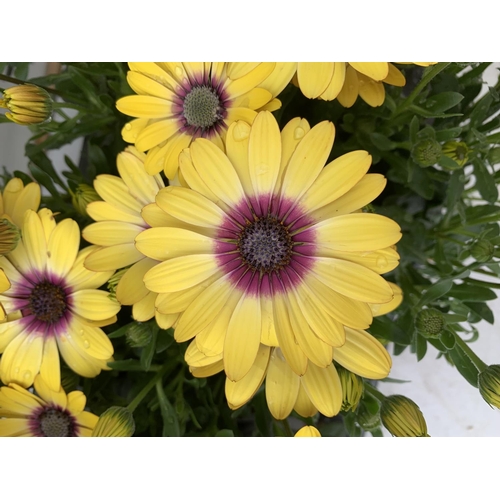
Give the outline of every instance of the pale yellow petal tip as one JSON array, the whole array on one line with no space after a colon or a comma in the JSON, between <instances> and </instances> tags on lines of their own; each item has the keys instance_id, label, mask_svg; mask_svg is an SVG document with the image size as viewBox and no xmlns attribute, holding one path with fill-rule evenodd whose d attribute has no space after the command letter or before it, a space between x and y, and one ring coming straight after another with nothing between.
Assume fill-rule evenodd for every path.
<instances>
[{"instance_id":1,"label":"pale yellow petal tip","mask_svg":"<svg viewBox=\"0 0 500 500\"><path fill-rule=\"evenodd\" d=\"M397 285L393 283L389 282L388 283L393 292L393 298L389 302L382 304L369 304L372 311L373 317L384 315L389 313L393 311L400 306L403 300L403 293L401 288Z\"/></svg>"},{"instance_id":2,"label":"pale yellow petal tip","mask_svg":"<svg viewBox=\"0 0 500 500\"><path fill-rule=\"evenodd\" d=\"M300 429L296 433L293 437L321 437L321 435L319 431L313 426L305 426Z\"/></svg>"},{"instance_id":3,"label":"pale yellow petal tip","mask_svg":"<svg viewBox=\"0 0 500 500\"><path fill-rule=\"evenodd\" d=\"M127 408L117 407L111 407L101 415L92 433L92 437L132 437L135 431L135 423L131 412Z\"/></svg>"}]
</instances>

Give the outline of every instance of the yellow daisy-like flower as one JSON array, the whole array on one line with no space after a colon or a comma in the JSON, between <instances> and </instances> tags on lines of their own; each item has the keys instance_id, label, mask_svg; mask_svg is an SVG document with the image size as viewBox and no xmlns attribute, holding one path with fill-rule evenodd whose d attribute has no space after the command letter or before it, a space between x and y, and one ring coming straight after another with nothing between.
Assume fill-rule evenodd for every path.
<instances>
[{"instance_id":1,"label":"yellow daisy-like flower","mask_svg":"<svg viewBox=\"0 0 500 500\"><path fill-rule=\"evenodd\" d=\"M209 357L223 354L224 370L231 381L241 380L253 366L261 345L279 346L294 374L304 375L311 363L320 368L330 367L335 349L347 343L344 326L354 329L366 329L373 319L369 304L383 304L393 300L394 290L380 275L398 266L399 255L391 246L401 238L400 228L394 221L380 215L356 212L379 195L385 185L385 178L378 174L367 174L372 159L365 150L349 153L324 166L333 145L335 127L329 122L323 122L310 129L308 122L296 117L280 133L277 122L269 111L260 112L252 126L242 122L232 123L227 135L227 156L209 141L198 139L179 157L181 174L190 188L170 186L158 192L156 203L167 214L191 225L193 229L166 227L148 229L136 237L136 247L150 258L164 261L144 274L145 286L159 295L155 306L163 313L182 312L175 330L175 339L180 342L196 337L197 348Z\"/></svg>"},{"instance_id":2,"label":"yellow daisy-like flower","mask_svg":"<svg viewBox=\"0 0 500 500\"><path fill-rule=\"evenodd\" d=\"M297 83L304 95L309 98L318 98L329 101L336 98L343 106L349 108L356 102L358 95L369 105L373 107L381 106L385 99L384 83L401 87L405 85L406 81L404 76L393 64L386 62L322 62L318 63L310 62L297 64ZM429 65L435 63L414 63L422 65Z\"/></svg>"},{"instance_id":3,"label":"yellow daisy-like flower","mask_svg":"<svg viewBox=\"0 0 500 500\"><path fill-rule=\"evenodd\" d=\"M204 137L223 149L227 130L231 123L241 119L251 124L257 114L255 110L263 108L273 110L280 107L280 102L274 98L289 82L295 70L293 63L182 63L165 62L161 63L129 63L130 70L127 76L128 83L138 95L123 97L117 101L117 109L126 115L138 118L125 126L122 132L124 140L134 144L141 152L148 151L145 163L146 171L152 175L164 170L166 176L171 180L175 177L178 167L178 156L195 138Z\"/></svg>"},{"instance_id":4,"label":"yellow daisy-like flower","mask_svg":"<svg viewBox=\"0 0 500 500\"><path fill-rule=\"evenodd\" d=\"M0 436L6 436L19 437L23 436L42 437L86 437L91 436L92 432L98 421L98 416L84 410L86 402L86 396L80 391L73 391L66 395L63 389L54 390L38 375L34 381L34 388L37 395L33 394L22 387L13 383L7 387L0 387Z\"/></svg>"},{"instance_id":5,"label":"yellow daisy-like flower","mask_svg":"<svg viewBox=\"0 0 500 500\"><path fill-rule=\"evenodd\" d=\"M97 289L111 276L112 272L93 272L86 269L82 263L94 247L89 247L79 252L80 231L76 222L68 218L57 224L50 209L42 209L37 213L31 210L26 211L22 228L22 238L15 250L4 256L0 256L0 268L4 269L12 285L9 290L0 295L0 302L7 313L8 321L0 325L0 375L4 385L13 382L27 388L32 385L35 377L39 372L52 391L60 391L60 363L58 350L72 371L86 377L94 377L107 368L107 362L113 356L113 346L100 327L115 322L120 305L108 298L108 292Z\"/></svg>"},{"instance_id":6,"label":"yellow daisy-like flower","mask_svg":"<svg viewBox=\"0 0 500 500\"><path fill-rule=\"evenodd\" d=\"M155 310L155 301L158 294L150 291L144 286L143 279L145 273L157 264L158 260L148 258L135 247L134 238L147 228L158 225L168 225L174 218L169 217L154 204L155 197L164 184L160 175L149 176L144 169L145 154L141 153L134 147L129 147L117 156L117 167L121 178L109 175L98 175L94 182L94 187L103 200L87 204L87 214L97 222L84 228L82 235L89 242L100 246L89 254L85 261L85 266L90 270L102 272L130 266L121 276L115 290L117 300L124 305L133 305L133 319L143 322L155 316L160 327L165 329L171 327L179 314L164 315Z\"/></svg>"},{"instance_id":7,"label":"yellow daisy-like flower","mask_svg":"<svg viewBox=\"0 0 500 500\"><path fill-rule=\"evenodd\" d=\"M335 365L331 360L327 367L320 367L313 363L309 363L306 372L300 376L295 373L285 358L281 349L277 347L271 347L261 344L253 365L242 379L235 381L226 378L226 397L230 408L235 410L247 403L255 394L265 379L266 383L266 398L269 409L274 418L279 420L287 418L293 409L303 417L310 417L319 412L328 417L334 416L341 410L343 399L341 382ZM365 331L352 329L345 327L346 341L341 347L333 348L333 360L357 375L372 379L382 379L388 375L391 367L391 359L385 348L373 337ZM210 376L223 370L224 362L222 354L215 356L206 356L198 349L196 341L192 341L186 352L185 357L191 372L196 378Z\"/></svg>"}]
</instances>

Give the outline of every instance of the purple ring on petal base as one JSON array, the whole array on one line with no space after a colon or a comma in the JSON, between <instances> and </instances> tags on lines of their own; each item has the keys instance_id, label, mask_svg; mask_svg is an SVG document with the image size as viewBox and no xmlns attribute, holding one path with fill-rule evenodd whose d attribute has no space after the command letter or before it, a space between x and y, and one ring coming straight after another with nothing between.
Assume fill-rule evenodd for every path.
<instances>
[{"instance_id":1,"label":"purple ring on petal base","mask_svg":"<svg viewBox=\"0 0 500 500\"><path fill-rule=\"evenodd\" d=\"M29 417L29 427L34 436L39 437L77 437L79 427L74 417L68 411L63 409L57 405L52 404L35 409L33 414Z\"/></svg>"}]
</instances>

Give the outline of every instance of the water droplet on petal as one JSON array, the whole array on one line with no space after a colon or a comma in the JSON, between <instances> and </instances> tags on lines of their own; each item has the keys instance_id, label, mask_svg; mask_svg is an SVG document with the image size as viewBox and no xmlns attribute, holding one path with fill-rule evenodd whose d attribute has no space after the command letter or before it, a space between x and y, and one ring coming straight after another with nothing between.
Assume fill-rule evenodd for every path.
<instances>
[{"instance_id":1,"label":"water droplet on petal","mask_svg":"<svg viewBox=\"0 0 500 500\"><path fill-rule=\"evenodd\" d=\"M84 330L82 329L83 330L79 330L79 332L78 332L80 336L83 336L84 334Z\"/></svg>"},{"instance_id":2,"label":"water droplet on petal","mask_svg":"<svg viewBox=\"0 0 500 500\"><path fill-rule=\"evenodd\" d=\"M19 372L20 371L20 367L16 367L14 370L14 374L16 374L16 376Z\"/></svg>"},{"instance_id":3,"label":"water droplet on petal","mask_svg":"<svg viewBox=\"0 0 500 500\"><path fill-rule=\"evenodd\" d=\"M176 66L175 68L175 72L179 77L183 76L183 70L180 66Z\"/></svg>"},{"instance_id":4,"label":"water droplet on petal","mask_svg":"<svg viewBox=\"0 0 500 500\"><path fill-rule=\"evenodd\" d=\"M85 340L83 343L84 348L87 349L91 346L90 345L89 341Z\"/></svg>"},{"instance_id":5,"label":"water droplet on petal","mask_svg":"<svg viewBox=\"0 0 500 500\"><path fill-rule=\"evenodd\" d=\"M387 266L388 265L388 261L387 258L383 257L378 257L376 261L376 268L380 271L384 270Z\"/></svg>"},{"instance_id":6,"label":"water droplet on petal","mask_svg":"<svg viewBox=\"0 0 500 500\"><path fill-rule=\"evenodd\" d=\"M125 126L125 128L128 132L129 131L132 129L132 125L129 123L128 122Z\"/></svg>"},{"instance_id":7,"label":"water droplet on petal","mask_svg":"<svg viewBox=\"0 0 500 500\"><path fill-rule=\"evenodd\" d=\"M297 140L302 138L305 134L305 130L301 127L300 126L296 128L294 132L294 138Z\"/></svg>"},{"instance_id":8,"label":"water droplet on petal","mask_svg":"<svg viewBox=\"0 0 500 500\"><path fill-rule=\"evenodd\" d=\"M233 139L237 142L243 141L249 137L250 130L250 126L247 123L243 122L238 122L233 129L232 136L233 134Z\"/></svg>"},{"instance_id":9,"label":"water droplet on petal","mask_svg":"<svg viewBox=\"0 0 500 500\"><path fill-rule=\"evenodd\" d=\"M23 377L25 380L29 380L32 376L32 372L28 370L26 370L23 375Z\"/></svg>"},{"instance_id":10,"label":"water droplet on petal","mask_svg":"<svg viewBox=\"0 0 500 500\"><path fill-rule=\"evenodd\" d=\"M267 164L261 163L256 167L255 173L256 171L256 175L264 175L268 173L269 171L269 167Z\"/></svg>"}]
</instances>

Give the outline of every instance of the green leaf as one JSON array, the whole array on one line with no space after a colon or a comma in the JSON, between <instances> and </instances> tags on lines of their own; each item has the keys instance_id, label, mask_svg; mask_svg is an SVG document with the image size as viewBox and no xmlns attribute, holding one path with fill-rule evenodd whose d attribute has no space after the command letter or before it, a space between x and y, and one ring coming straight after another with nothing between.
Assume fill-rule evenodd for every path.
<instances>
[{"instance_id":1,"label":"green leaf","mask_svg":"<svg viewBox=\"0 0 500 500\"><path fill-rule=\"evenodd\" d=\"M496 293L492 290L488 288L482 286L474 285L466 283L463 283L459 285L453 285L449 291L449 295L463 301L474 302L484 302L489 300L493 300L497 297Z\"/></svg>"},{"instance_id":2,"label":"green leaf","mask_svg":"<svg viewBox=\"0 0 500 500\"><path fill-rule=\"evenodd\" d=\"M435 112L428 110L416 105L412 104L408 109L414 113L425 118L448 118L464 116L460 113L451 113L447 114L439 112Z\"/></svg>"},{"instance_id":3,"label":"green leaf","mask_svg":"<svg viewBox=\"0 0 500 500\"><path fill-rule=\"evenodd\" d=\"M143 368L138 360L132 359L127 359L125 360L121 360L109 362L108 361L107 365L114 370L123 371L143 371Z\"/></svg>"},{"instance_id":4,"label":"green leaf","mask_svg":"<svg viewBox=\"0 0 500 500\"><path fill-rule=\"evenodd\" d=\"M457 369L466 380L473 386L477 388L478 384L477 380L479 374L478 370L474 364L463 350L459 343L456 343L453 350L449 351L449 355L455 365Z\"/></svg>"},{"instance_id":5,"label":"green leaf","mask_svg":"<svg viewBox=\"0 0 500 500\"><path fill-rule=\"evenodd\" d=\"M444 279L437 283L436 283L429 288L427 290L417 304L415 309L420 309L424 306L428 304L441 297L449 292L453 285L453 281L450 279Z\"/></svg>"},{"instance_id":6,"label":"green leaf","mask_svg":"<svg viewBox=\"0 0 500 500\"><path fill-rule=\"evenodd\" d=\"M160 379L156 385L156 390L160 407L160 409L163 421L163 426L162 437L180 437L180 428L176 412L166 396Z\"/></svg>"},{"instance_id":7,"label":"green leaf","mask_svg":"<svg viewBox=\"0 0 500 500\"><path fill-rule=\"evenodd\" d=\"M223 430L219 430L215 435L215 437L235 437L233 431L229 429L221 429Z\"/></svg>"},{"instance_id":8,"label":"green leaf","mask_svg":"<svg viewBox=\"0 0 500 500\"><path fill-rule=\"evenodd\" d=\"M494 203L498 198L498 189L493 176L489 171L486 166L483 162L478 160L473 161L474 169L474 173L476 177L476 187L483 198L490 203Z\"/></svg>"},{"instance_id":9,"label":"green leaf","mask_svg":"<svg viewBox=\"0 0 500 500\"><path fill-rule=\"evenodd\" d=\"M486 303L480 302L464 302L463 304L476 314L489 323L494 325L494 315L492 311Z\"/></svg>"},{"instance_id":10,"label":"green leaf","mask_svg":"<svg viewBox=\"0 0 500 500\"><path fill-rule=\"evenodd\" d=\"M156 353L160 353L164 351L174 343L173 329L164 330L159 328L158 332L158 336L156 344Z\"/></svg>"},{"instance_id":11,"label":"green leaf","mask_svg":"<svg viewBox=\"0 0 500 500\"><path fill-rule=\"evenodd\" d=\"M370 134L370 138L373 144L381 151L388 151L392 150L396 148L397 144L393 142L389 139L383 134L374 132Z\"/></svg>"},{"instance_id":12,"label":"green leaf","mask_svg":"<svg viewBox=\"0 0 500 500\"><path fill-rule=\"evenodd\" d=\"M462 101L464 96L462 94L455 92L442 92L442 93L428 97L426 101L426 109L434 113L441 113L455 106Z\"/></svg>"},{"instance_id":13,"label":"green leaf","mask_svg":"<svg viewBox=\"0 0 500 500\"><path fill-rule=\"evenodd\" d=\"M417 141L417 136L419 129L419 121L416 115L411 119L409 130L410 141L413 146Z\"/></svg>"},{"instance_id":14,"label":"green leaf","mask_svg":"<svg viewBox=\"0 0 500 500\"><path fill-rule=\"evenodd\" d=\"M456 204L461 197L464 190L465 181L465 177L462 172L455 171L451 174L450 179L448 184L447 197L447 202L446 204L448 212L452 212L456 205Z\"/></svg>"},{"instance_id":15,"label":"green leaf","mask_svg":"<svg viewBox=\"0 0 500 500\"><path fill-rule=\"evenodd\" d=\"M462 165L461 167L456 161L449 157L445 155L441 155L441 156L438 161L438 164L443 167L449 170L457 170L462 169Z\"/></svg>"},{"instance_id":16,"label":"green leaf","mask_svg":"<svg viewBox=\"0 0 500 500\"><path fill-rule=\"evenodd\" d=\"M449 350L453 349L454 348L456 343L454 335L450 332L445 330L440 336L440 340L443 345Z\"/></svg>"},{"instance_id":17,"label":"green leaf","mask_svg":"<svg viewBox=\"0 0 500 500\"><path fill-rule=\"evenodd\" d=\"M426 169L420 167L410 160L408 162L408 169L409 173L408 178L408 184L411 189L425 199L428 200L432 199L434 194L435 188L434 183L427 173Z\"/></svg>"},{"instance_id":18,"label":"green leaf","mask_svg":"<svg viewBox=\"0 0 500 500\"><path fill-rule=\"evenodd\" d=\"M427 351L427 341L422 335L418 334L417 333L416 340L416 350L417 360L419 361L424 358L425 355Z\"/></svg>"},{"instance_id":19,"label":"green leaf","mask_svg":"<svg viewBox=\"0 0 500 500\"><path fill-rule=\"evenodd\" d=\"M412 332L407 329L402 328L394 321L385 316L375 317L369 330L376 338L382 338L400 345L409 345L411 342L411 336Z\"/></svg>"},{"instance_id":20,"label":"green leaf","mask_svg":"<svg viewBox=\"0 0 500 500\"><path fill-rule=\"evenodd\" d=\"M438 130L436 131L436 135L435 137L438 142L445 142L455 138L460 137L460 135L462 131L462 127L455 127L451 128L442 130Z\"/></svg>"},{"instance_id":21,"label":"green leaf","mask_svg":"<svg viewBox=\"0 0 500 500\"><path fill-rule=\"evenodd\" d=\"M141 365L145 371L149 371L154 354L155 353L158 330L157 328L153 328L153 334L151 340L143 349L141 353L140 360Z\"/></svg>"}]
</instances>

